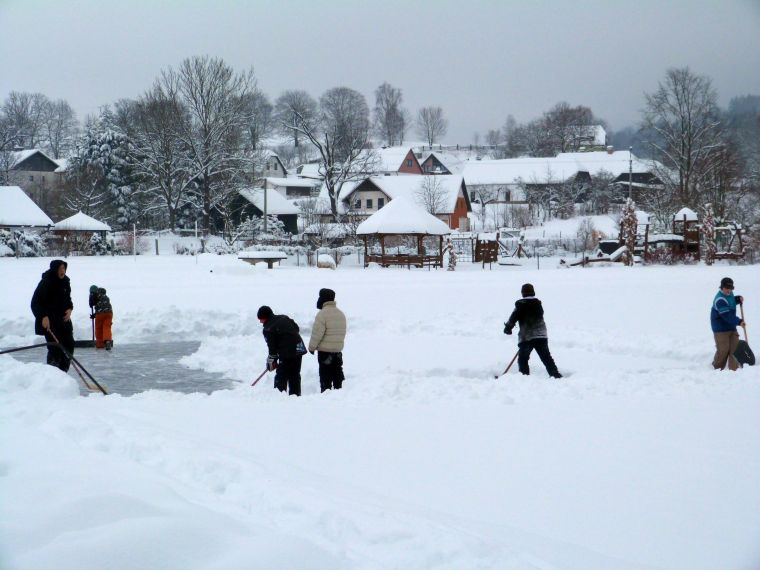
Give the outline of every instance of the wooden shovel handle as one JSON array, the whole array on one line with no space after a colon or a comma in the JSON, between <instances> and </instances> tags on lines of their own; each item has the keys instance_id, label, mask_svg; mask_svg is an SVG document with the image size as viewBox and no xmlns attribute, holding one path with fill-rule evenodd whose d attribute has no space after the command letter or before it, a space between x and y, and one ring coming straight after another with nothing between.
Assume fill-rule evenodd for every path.
<instances>
[{"instance_id":1,"label":"wooden shovel handle","mask_svg":"<svg viewBox=\"0 0 760 570\"><path fill-rule=\"evenodd\" d=\"M745 317L744 319L743 301L742 299L742 303L738 306L740 306L740 310L741 318L742 322L744 323ZM748 339L747 335L746 324L741 324L744 331L745 340L748 344Z\"/></svg>"}]
</instances>

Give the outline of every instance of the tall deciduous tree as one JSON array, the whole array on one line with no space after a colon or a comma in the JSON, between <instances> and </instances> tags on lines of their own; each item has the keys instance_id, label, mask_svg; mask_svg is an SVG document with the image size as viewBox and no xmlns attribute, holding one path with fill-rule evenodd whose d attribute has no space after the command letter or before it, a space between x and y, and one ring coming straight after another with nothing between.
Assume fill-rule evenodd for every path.
<instances>
[{"instance_id":1,"label":"tall deciduous tree","mask_svg":"<svg viewBox=\"0 0 760 570\"><path fill-rule=\"evenodd\" d=\"M3 112L16 134L16 144L25 148L36 148L41 145L44 139L43 132L43 117L49 101L46 96L40 93L31 93L11 91L3 104Z\"/></svg>"},{"instance_id":2,"label":"tall deciduous tree","mask_svg":"<svg viewBox=\"0 0 760 570\"><path fill-rule=\"evenodd\" d=\"M655 93L645 94L646 104L643 115L643 126L650 136L649 142L654 156L667 168L658 174L675 204L698 208L701 195L707 184L706 180L720 159L720 152L724 145L723 135L717 102L717 94L709 78L692 73L689 68L669 69Z\"/></svg>"},{"instance_id":3,"label":"tall deciduous tree","mask_svg":"<svg viewBox=\"0 0 760 570\"><path fill-rule=\"evenodd\" d=\"M55 159L63 158L69 154L75 146L78 129L78 124L75 113L67 101L60 99L55 101L50 101L45 105L42 116L42 136L45 141L45 145Z\"/></svg>"},{"instance_id":4,"label":"tall deciduous tree","mask_svg":"<svg viewBox=\"0 0 760 570\"><path fill-rule=\"evenodd\" d=\"M290 128L288 125L292 125L297 122L306 125L312 125L316 122L318 113L318 107L317 103L309 93L303 90L287 90L278 97L275 103L274 113L282 132L293 138L293 146L298 148L303 138L303 134L297 129Z\"/></svg>"},{"instance_id":5,"label":"tall deciduous tree","mask_svg":"<svg viewBox=\"0 0 760 570\"><path fill-rule=\"evenodd\" d=\"M186 205L189 192L196 184L201 172L193 158L190 147L183 141L182 134L190 130L190 114L180 100L176 91L166 91L158 81L152 89L145 93L134 105L133 118L133 136L135 160L135 169L144 183L150 210L155 209L162 211L170 229L177 228L177 215L181 208Z\"/></svg>"},{"instance_id":6,"label":"tall deciduous tree","mask_svg":"<svg viewBox=\"0 0 760 570\"><path fill-rule=\"evenodd\" d=\"M385 82L375 90L374 124L377 134L381 137L384 143L388 146L393 146L399 144L403 141L406 127L406 121L405 111L402 107L403 97L401 89L393 87L389 83Z\"/></svg>"},{"instance_id":7,"label":"tall deciduous tree","mask_svg":"<svg viewBox=\"0 0 760 570\"><path fill-rule=\"evenodd\" d=\"M256 86L252 70L237 73L221 59L204 56L196 56L184 60L178 68L164 71L159 81L166 91L178 93L181 101L188 111L190 119L182 133L182 141L190 150L194 163L194 169L199 172L197 197L204 229L209 230L212 209L230 196L225 185L240 168L239 146L246 115L244 102Z\"/></svg>"},{"instance_id":8,"label":"tall deciduous tree","mask_svg":"<svg viewBox=\"0 0 760 570\"><path fill-rule=\"evenodd\" d=\"M435 142L439 142L446 133L448 126L448 121L444 118L443 108L436 106L428 106L420 109L418 112L416 125L418 134L426 140L431 147Z\"/></svg>"},{"instance_id":9,"label":"tall deciduous tree","mask_svg":"<svg viewBox=\"0 0 760 570\"><path fill-rule=\"evenodd\" d=\"M320 98L316 113L312 114L313 106L307 105L307 113L302 115L301 108L294 105L299 102L291 99L293 106L283 108L278 112L283 129L297 133L310 142L318 154L322 174L330 203L330 210L337 220L340 216L337 205L341 189L344 183L359 177L364 173L374 171L376 156L370 149L370 127L369 110L364 96L352 89L345 87L335 87L325 92Z\"/></svg>"}]
</instances>

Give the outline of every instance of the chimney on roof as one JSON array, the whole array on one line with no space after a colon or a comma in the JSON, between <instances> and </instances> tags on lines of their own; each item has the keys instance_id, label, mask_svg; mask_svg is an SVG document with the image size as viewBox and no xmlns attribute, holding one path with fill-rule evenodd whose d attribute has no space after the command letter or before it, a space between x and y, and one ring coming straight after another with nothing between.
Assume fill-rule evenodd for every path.
<instances>
[{"instance_id":1,"label":"chimney on roof","mask_svg":"<svg viewBox=\"0 0 760 570\"><path fill-rule=\"evenodd\" d=\"M614 151L614 146L612 145L608 145L606 148L607 153L610 155L612 155Z\"/></svg>"}]
</instances>

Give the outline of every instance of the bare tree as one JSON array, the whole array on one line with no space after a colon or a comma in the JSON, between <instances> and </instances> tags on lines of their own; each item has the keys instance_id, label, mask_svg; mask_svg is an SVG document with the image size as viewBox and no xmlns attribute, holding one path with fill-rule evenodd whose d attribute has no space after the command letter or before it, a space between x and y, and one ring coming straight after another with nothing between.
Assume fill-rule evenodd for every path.
<instances>
[{"instance_id":1,"label":"bare tree","mask_svg":"<svg viewBox=\"0 0 760 570\"><path fill-rule=\"evenodd\" d=\"M416 192L416 200L429 214L436 215L442 213L446 206L447 192L441 181L440 177L431 175L422 177L420 184Z\"/></svg>"},{"instance_id":2,"label":"bare tree","mask_svg":"<svg viewBox=\"0 0 760 570\"><path fill-rule=\"evenodd\" d=\"M273 107L268 98L265 94L256 88L254 88L243 97L244 129L247 146L252 150L256 150L260 148L264 139L272 134L276 125L273 112Z\"/></svg>"},{"instance_id":3,"label":"bare tree","mask_svg":"<svg viewBox=\"0 0 760 570\"><path fill-rule=\"evenodd\" d=\"M417 116L417 133L426 140L431 147L435 142L439 141L446 134L448 126L448 122L445 118L441 107L428 106L420 109Z\"/></svg>"},{"instance_id":4,"label":"bare tree","mask_svg":"<svg viewBox=\"0 0 760 570\"><path fill-rule=\"evenodd\" d=\"M31 93L11 91L3 104L3 113L16 133L15 137L18 145L27 148L36 148L43 142L43 118L46 107L49 102L46 96L40 93Z\"/></svg>"},{"instance_id":5,"label":"bare tree","mask_svg":"<svg viewBox=\"0 0 760 570\"><path fill-rule=\"evenodd\" d=\"M406 122L402 105L403 98L401 89L393 87L389 83L385 82L375 90L374 126L379 136L381 136L385 144L389 146L393 146L401 143L404 137L404 133Z\"/></svg>"},{"instance_id":6,"label":"bare tree","mask_svg":"<svg viewBox=\"0 0 760 570\"><path fill-rule=\"evenodd\" d=\"M54 159L58 159L67 155L75 147L78 128L78 124L75 113L69 104L63 98L53 102L49 101L44 108L42 118L42 136Z\"/></svg>"},{"instance_id":7,"label":"bare tree","mask_svg":"<svg viewBox=\"0 0 760 570\"><path fill-rule=\"evenodd\" d=\"M592 219L588 217L584 217L579 224L576 236L580 242L584 253L596 246L595 238L598 234L595 227Z\"/></svg>"},{"instance_id":8,"label":"bare tree","mask_svg":"<svg viewBox=\"0 0 760 570\"><path fill-rule=\"evenodd\" d=\"M308 140L318 153L320 164L320 173L324 178L324 182L330 202L330 210L337 220L340 216L337 206L340 192L344 183L362 176L362 173L371 172L375 170L376 154L370 150L370 131L369 110L364 96L356 91L346 87L335 87L325 92L320 98L316 115L311 116L311 110L304 116L298 108L282 109L279 115L284 129L296 132Z\"/></svg>"},{"instance_id":9,"label":"bare tree","mask_svg":"<svg viewBox=\"0 0 760 570\"><path fill-rule=\"evenodd\" d=\"M302 133L296 129L290 128L286 126L299 122L310 125L316 121L318 110L317 102L311 96L308 92L301 90L289 90L282 93L276 100L274 112L277 121L283 132L293 138L294 147L298 150L302 136Z\"/></svg>"},{"instance_id":10,"label":"bare tree","mask_svg":"<svg viewBox=\"0 0 760 570\"><path fill-rule=\"evenodd\" d=\"M666 167L657 171L658 178L663 182L674 202L694 208L699 206L701 193L705 186L705 178L715 166L720 156L719 152L724 145L717 103L717 95L709 78L693 74L688 68L668 69L665 79L654 94L645 94L646 106L643 115L643 128L651 134L649 143L654 156Z\"/></svg>"},{"instance_id":11,"label":"bare tree","mask_svg":"<svg viewBox=\"0 0 760 570\"><path fill-rule=\"evenodd\" d=\"M550 152L554 154L562 152L576 152L589 143L589 138L593 143L593 127L603 122L595 118L593 113L589 107L579 105L574 107L565 102L560 102L543 115L543 121L549 140Z\"/></svg>"},{"instance_id":12,"label":"bare tree","mask_svg":"<svg viewBox=\"0 0 760 570\"><path fill-rule=\"evenodd\" d=\"M491 129L487 132L485 140L487 145L493 148L497 147L501 144L503 139L502 134L500 129Z\"/></svg>"},{"instance_id":13,"label":"bare tree","mask_svg":"<svg viewBox=\"0 0 760 570\"><path fill-rule=\"evenodd\" d=\"M184 60L176 71L171 68L163 72L159 81L166 92L176 92L189 113L190 121L182 124L181 141L190 151L194 165L194 170L200 173L198 177L198 198L204 229L209 230L211 210L227 196L225 183L240 170L240 158L238 150L246 117L245 102L248 96L256 88L252 69L238 74L221 59L195 56Z\"/></svg>"}]
</instances>

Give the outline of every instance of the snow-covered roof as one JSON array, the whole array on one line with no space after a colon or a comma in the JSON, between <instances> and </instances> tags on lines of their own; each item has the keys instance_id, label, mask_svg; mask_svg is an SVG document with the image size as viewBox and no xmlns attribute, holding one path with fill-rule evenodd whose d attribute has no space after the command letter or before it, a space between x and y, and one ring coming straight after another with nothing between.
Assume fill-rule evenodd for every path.
<instances>
[{"instance_id":1,"label":"snow-covered roof","mask_svg":"<svg viewBox=\"0 0 760 570\"><path fill-rule=\"evenodd\" d=\"M0 227L29 226L52 226L53 222L34 202L19 186L0 186Z\"/></svg>"},{"instance_id":2,"label":"snow-covered roof","mask_svg":"<svg viewBox=\"0 0 760 570\"><path fill-rule=\"evenodd\" d=\"M637 224L640 225L646 225L650 223L650 216L649 214L645 212L640 210L636 210L635 212L637 219Z\"/></svg>"},{"instance_id":3,"label":"snow-covered roof","mask_svg":"<svg viewBox=\"0 0 760 570\"><path fill-rule=\"evenodd\" d=\"M410 197L414 200L417 199L417 195L422 189L424 184L435 184L444 197L443 206L439 214L450 213L454 212L463 182L463 175L438 176L433 175L415 176L374 176L370 178L373 183L392 199L400 197ZM347 193L341 193L343 199L349 198Z\"/></svg>"},{"instance_id":4,"label":"snow-covered roof","mask_svg":"<svg viewBox=\"0 0 760 570\"><path fill-rule=\"evenodd\" d=\"M252 188L239 190L240 195L242 196L262 212L264 212L264 193L266 190L266 201L267 215L285 215L298 214L300 210L274 189Z\"/></svg>"},{"instance_id":5,"label":"snow-covered roof","mask_svg":"<svg viewBox=\"0 0 760 570\"><path fill-rule=\"evenodd\" d=\"M692 210L686 207L684 207L675 214L674 213L673 220L676 221L683 221L685 217L687 221L697 221L698 217L696 213Z\"/></svg>"},{"instance_id":6,"label":"snow-covered roof","mask_svg":"<svg viewBox=\"0 0 760 570\"><path fill-rule=\"evenodd\" d=\"M430 158L430 156L434 156L447 170L453 174L461 173L464 169L466 162L453 153L442 151L427 151L422 154L422 158L418 161L422 164Z\"/></svg>"},{"instance_id":7,"label":"snow-covered roof","mask_svg":"<svg viewBox=\"0 0 760 570\"><path fill-rule=\"evenodd\" d=\"M395 146L361 151L357 162L363 167L366 159L369 153L373 153L377 159L373 166L372 170L379 172L386 172L393 173L398 172L400 168L404 165L404 161L412 148L408 146Z\"/></svg>"},{"instance_id":8,"label":"snow-covered roof","mask_svg":"<svg viewBox=\"0 0 760 570\"><path fill-rule=\"evenodd\" d=\"M605 171L615 177L628 173L631 166L634 174L651 173L658 164L653 161L639 159L633 155L629 155L629 151L615 151L611 153L604 151L594 152L561 153L554 157L525 157L512 159L471 161L467 161L463 174L468 186L481 185L516 184L520 182L535 183L563 182L573 178L580 172L586 172L592 175ZM632 160L629 165L629 156Z\"/></svg>"},{"instance_id":9,"label":"snow-covered roof","mask_svg":"<svg viewBox=\"0 0 760 570\"><path fill-rule=\"evenodd\" d=\"M11 164L10 168L13 169L24 161L29 158L35 154L39 153L49 160L55 164L59 164L59 162L55 160L48 155L40 149L24 149L26 150L14 151L10 153L11 159Z\"/></svg>"},{"instance_id":10,"label":"snow-covered roof","mask_svg":"<svg viewBox=\"0 0 760 570\"><path fill-rule=\"evenodd\" d=\"M70 159L66 158L61 158L63 159L56 159L55 162L59 165L58 168L53 172L60 173L65 172L68 170Z\"/></svg>"},{"instance_id":11,"label":"snow-covered roof","mask_svg":"<svg viewBox=\"0 0 760 570\"><path fill-rule=\"evenodd\" d=\"M298 176L302 178L309 179L321 180L323 177L320 171L320 163L307 163L301 165L297 167Z\"/></svg>"},{"instance_id":12,"label":"snow-covered roof","mask_svg":"<svg viewBox=\"0 0 760 570\"><path fill-rule=\"evenodd\" d=\"M303 178L293 177L278 178L276 177L266 177L266 182L274 186L293 187L303 187L312 188L319 184L313 180Z\"/></svg>"},{"instance_id":13,"label":"snow-covered roof","mask_svg":"<svg viewBox=\"0 0 760 570\"><path fill-rule=\"evenodd\" d=\"M398 197L390 202L359 225L356 231L357 235L384 234L446 235L452 233L447 224L424 210L409 197Z\"/></svg>"},{"instance_id":14,"label":"snow-covered roof","mask_svg":"<svg viewBox=\"0 0 760 570\"><path fill-rule=\"evenodd\" d=\"M468 187L479 185L500 185L517 184L521 182L532 183L563 182L574 177L578 171L577 164L570 162L563 162L559 163L550 158L543 158L523 157L525 158L494 160L466 161L463 173L464 179Z\"/></svg>"},{"instance_id":15,"label":"snow-covered roof","mask_svg":"<svg viewBox=\"0 0 760 570\"><path fill-rule=\"evenodd\" d=\"M58 222L54 226L54 230L83 231L109 231L111 230L110 226L85 214L80 211L76 214L70 217Z\"/></svg>"}]
</instances>

